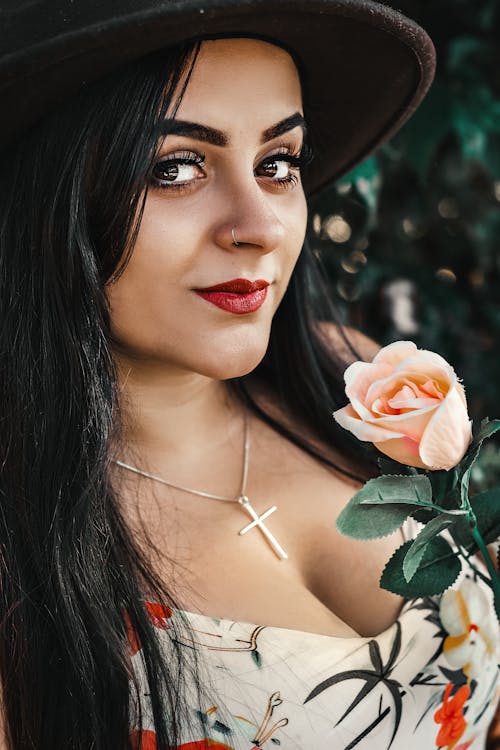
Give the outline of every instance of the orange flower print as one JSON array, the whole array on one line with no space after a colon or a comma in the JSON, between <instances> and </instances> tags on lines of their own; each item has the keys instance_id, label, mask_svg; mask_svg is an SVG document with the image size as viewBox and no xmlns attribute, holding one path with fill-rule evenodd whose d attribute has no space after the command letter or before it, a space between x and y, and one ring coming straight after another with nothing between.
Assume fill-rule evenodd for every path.
<instances>
[{"instance_id":1,"label":"orange flower print","mask_svg":"<svg viewBox=\"0 0 500 750\"><path fill-rule=\"evenodd\" d=\"M137 633L133 627L128 611L124 609L124 617L131 655L133 656L141 649L142 645L139 637Z\"/></svg>"},{"instance_id":2,"label":"orange flower print","mask_svg":"<svg viewBox=\"0 0 500 750\"><path fill-rule=\"evenodd\" d=\"M165 630L171 627L167 621L172 617L173 612L171 608L157 603L145 602L145 606L150 619L154 626L160 629Z\"/></svg>"},{"instance_id":3,"label":"orange flower print","mask_svg":"<svg viewBox=\"0 0 500 750\"><path fill-rule=\"evenodd\" d=\"M141 736L138 730L134 730L130 736L131 746L133 750L157 750L156 740L156 736L154 732L149 730L144 730ZM177 746L177 750L233 750L230 746L205 738L206 739L181 744Z\"/></svg>"},{"instance_id":4,"label":"orange flower print","mask_svg":"<svg viewBox=\"0 0 500 750\"><path fill-rule=\"evenodd\" d=\"M233 750L231 747L213 740L206 739L199 741L192 742L181 744L183 745L178 746L177 750Z\"/></svg>"},{"instance_id":5,"label":"orange flower print","mask_svg":"<svg viewBox=\"0 0 500 750\"><path fill-rule=\"evenodd\" d=\"M437 710L434 716L434 722L442 725L436 739L436 743L438 747L445 747L449 750L453 749L458 741L462 736L467 726L463 713L463 707L470 694L470 688L466 685L462 686L450 700L450 694L454 685L448 683L445 690L441 707Z\"/></svg>"},{"instance_id":6,"label":"orange flower print","mask_svg":"<svg viewBox=\"0 0 500 750\"><path fill-rule=\"evenodd\" d=\"M137 729L130 733L130 745L133 750L157 750L156 740L156 736L155 732L148 730L143 730L141 734Z\"/></svg>"},{"instance_id":7,"label":"orange flower print","mask_svg":"<svg viewBox=\"0 0 500 750\"><path fill-rule=\"evenodd\" d=\"M163 606L157 603L145 602L146 611L150 620L155 627L166 631L170 626L168 621L174 613L170 607ZM142 647L139 635L133 627L130 616L126 608L124 611L124 619L131 653L133 657Z\"/></svg>"}]
</instances>

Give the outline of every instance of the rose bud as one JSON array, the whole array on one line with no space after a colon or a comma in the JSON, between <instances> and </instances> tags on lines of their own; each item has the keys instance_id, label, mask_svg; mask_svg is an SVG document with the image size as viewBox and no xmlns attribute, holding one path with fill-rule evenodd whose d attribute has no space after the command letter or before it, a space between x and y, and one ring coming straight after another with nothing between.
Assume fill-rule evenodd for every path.
<instances>
[{"instance_id":1,"label":"rose bud","mask_svg":"<svg viewBox=\"0 0 500 750\"><path fill-rule=\"evenodd\" d=\"M381 349L370 363L358 361L350 365L345 372L346 394L350 402L347 406L336 411L333 416L340 425L355 435L359 440L372 442L378 450L400 463L431 470L450 469L456 466L463 457L470 443L472 434L464 390L453 369L441 356L430 351L420 350L412 341L398 341Z\"/></svg>"}]
</instances>

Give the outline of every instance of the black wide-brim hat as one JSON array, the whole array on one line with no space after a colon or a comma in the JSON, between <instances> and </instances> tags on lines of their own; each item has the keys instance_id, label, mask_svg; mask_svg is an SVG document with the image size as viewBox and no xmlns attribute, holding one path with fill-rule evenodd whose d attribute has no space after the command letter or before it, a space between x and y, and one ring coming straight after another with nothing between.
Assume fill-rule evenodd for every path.
<instances>
[{"instance_id":1,"label":"black wide-brim hat","mask_svg":"<svg viewBox=\"0 0 500 750\"><path fill-rule=\"evenodd\" d=\"M307 172L305 188L310 195L347 172L383 142L392 136L414 112L433 80L436 53L429 37L417 24L383 4L362 0L0 0L0 142L2 150L36 123L46 113L81 88L123 64L158 49L195 38L226 36L250 36L275 42L291 52L297 62L303 85L306 114L312 133L316 155Z\"/></svg>"}]
</instances>

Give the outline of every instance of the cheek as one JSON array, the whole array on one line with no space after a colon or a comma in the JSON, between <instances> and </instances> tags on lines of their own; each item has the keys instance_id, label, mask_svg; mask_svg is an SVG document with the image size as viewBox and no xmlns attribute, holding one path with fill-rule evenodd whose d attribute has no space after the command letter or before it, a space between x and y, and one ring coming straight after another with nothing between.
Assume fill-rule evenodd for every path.
<instances>
[{"instance_id":1,"label":"cheek","mask_svg":"<svg viewBox=\"0 0 500 750\"><path fill-rule=\"evenodd\" d=\"M288 234L289 238L286 246L285 257L283 261L283 279L287 285L303 248L306 233L308 212L305 197L302 192L301 200L296 201L296 207L287 223Z\"/></svg>"},{"instance_id":2,"label":"cheek","mask_svg":"<svg viewBox=\"0 0 500 750\"><path fill-rule=\"evenodd\" d=\"M186 277L195 263L196 234L195 223L184 214L177 214L174 221L162 203L161 197L148 196L148 198L133 250L123 273L115 284L109 288L109 297L114 300L116 309L125 312L126 305L132 300L140 304L144 312L160 303L164 304L166 298L170 296L183 285Z\"/></svg>"},{"instance_id":3,"label":"cheek","mask_svg":"<svg viewBox=\"0 0 500 750\"><path fill-rule=\"evenodd\" d=\"M180 288L192 262L191 253L186 251L193 246L189 232L189 225L183 226L181 222L177 222L174 243L171 224L162 212L151 209L146 203L146 208L131 256L122 274L117 281L107 286L107 295L111 310L112 331L115 337L123 343L127 341L133 346L152 342L156 330L164 325L166 314L171 306L165 303L169 300L175 301L176 291Z\"/></svg>"},{"instance_id":4,"label":"cheek","mask_svg":"<svg viewBox=\"0 0 500 750\"><path fill-rule=\"evenodd\" d=\"M295 241L299 248L297 254L297 258L302 247L305 238L308 216L308 207L305 195L302 188L297 196L292 216L292 230Z\"/></svg>"},{"instance_id":5,"label":"cheek","mask_svg":"<svg viewBox=\"0 0 500 750\"><path fill-rule=\"evenodd\" d=\"M191 263L191 248L195 247L195 238L196 232L193 221L188 219L187 212L178 212L172 217L162 201L161 196L150 196L147 201L130 263L131 270L137 274L151 274L154 269L173 278Z\"/></svg>"}]
</instances>

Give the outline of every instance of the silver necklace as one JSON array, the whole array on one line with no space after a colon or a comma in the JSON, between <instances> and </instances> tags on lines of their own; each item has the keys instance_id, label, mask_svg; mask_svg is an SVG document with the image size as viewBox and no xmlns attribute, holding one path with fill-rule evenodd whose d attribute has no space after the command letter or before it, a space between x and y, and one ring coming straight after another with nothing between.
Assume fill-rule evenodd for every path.
<instances>
[{"instance_id":1,"label":"silver necklace","mask_svg":"<svg viewBox=\"0 0 500 750\"><path fill-rule=\"evenodd\" d=\"M249 524L239 531L239 535L243 535L254 528L258 528L280 560L289 558L286 552L263 522L270 515L277 510L277 506L273 505L260 516L253 507L245 493L248 475L250 439L249 434L248 418L245 414L245 425L244 456L242 478L240 493L237 497L230 498L217 495L175 484L155 475L149 473L116 459L111 459L115 464L130 471L175 489L207 499L236 503L249 515L252 520Z\"/></svg>"}]
</instances>

